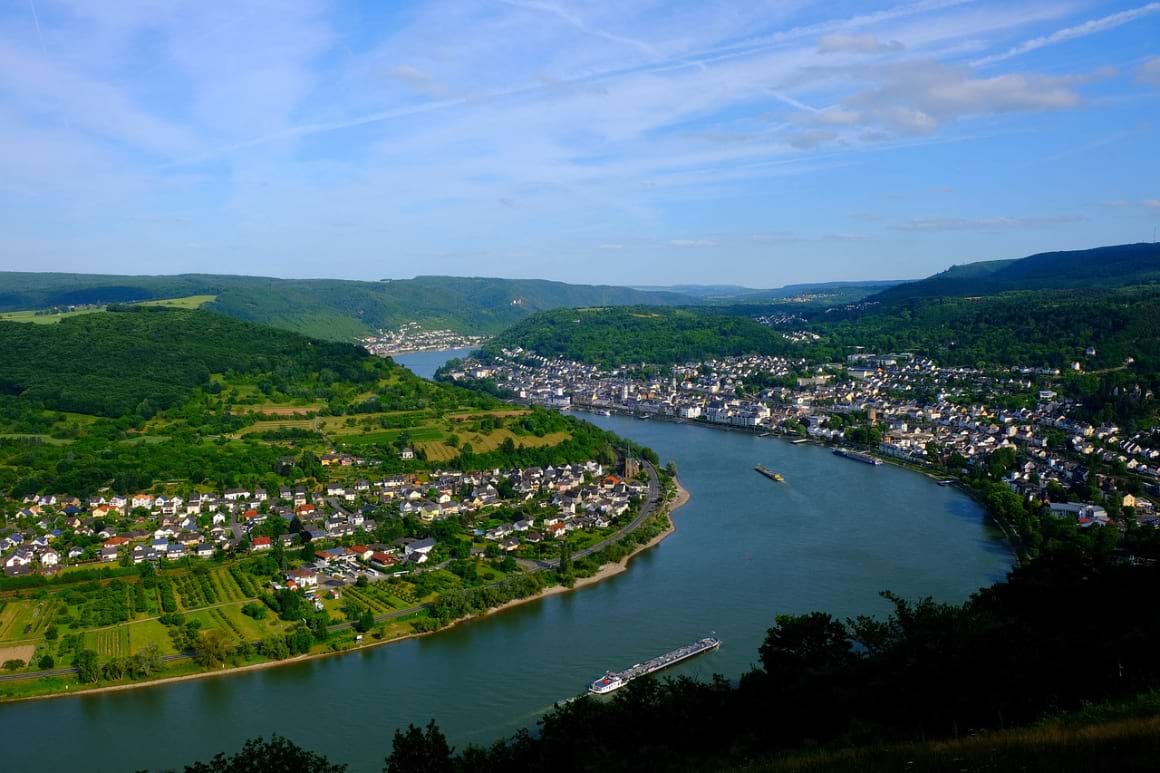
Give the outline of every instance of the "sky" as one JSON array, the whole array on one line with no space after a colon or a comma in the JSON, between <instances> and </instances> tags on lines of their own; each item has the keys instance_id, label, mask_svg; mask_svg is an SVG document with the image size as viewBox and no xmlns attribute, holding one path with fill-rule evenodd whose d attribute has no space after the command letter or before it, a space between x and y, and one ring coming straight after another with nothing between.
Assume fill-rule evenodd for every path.
<instances>
[{"instance_id":1,"label":"sky","mask_svg":"<svg viewBox=\"0 0 1160 773\"><path fill-rule=\"evenodd\" d=\"M933 0L865 2L453 0L446 2L284 0L0 0L0 270L165 274L190 272L368 279L434 274L544 278L583 283L650 285L689 283L771 287L797 282L920 277L959 263L1151 239L1160 210L1160 2Z\"/></svg>"}]
</instances>

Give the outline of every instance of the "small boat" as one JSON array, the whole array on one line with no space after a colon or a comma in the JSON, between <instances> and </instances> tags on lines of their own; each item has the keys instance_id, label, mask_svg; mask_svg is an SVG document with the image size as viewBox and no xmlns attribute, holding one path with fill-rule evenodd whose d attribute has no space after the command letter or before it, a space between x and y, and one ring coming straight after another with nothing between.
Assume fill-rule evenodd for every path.
<instances>
[{"instance_id":1,"label":"small boat","mask_svg":"<svg viewBox=\"0 0 1160 773\"><path fill-rule=\"evenodd\" d=\"M790 441L794 445L799 445L804 444L809 442L808 438L800 438Z\"/></svg>"},{"instance_id":2,"label":"small boat","mask_svg":"<svg viewBox=\"0 0 1160 773\"><path fill-rule=\"evenodd\" d=\"M599 415L606 416L610 416L612 415L610 410L604 410L599 412Z\"/></svg>"}]
</instances>

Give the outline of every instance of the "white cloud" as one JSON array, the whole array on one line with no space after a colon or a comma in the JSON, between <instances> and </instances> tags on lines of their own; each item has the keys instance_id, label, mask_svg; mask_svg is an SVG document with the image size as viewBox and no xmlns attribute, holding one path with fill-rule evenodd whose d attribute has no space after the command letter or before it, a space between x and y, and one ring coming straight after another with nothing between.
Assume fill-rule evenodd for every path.
<instances>
[{"instance_id":1,"label":"white cloud","mask_svg":"<svg viewBox=\"0 0 1160 773\"><path fill-rule=\"evenodd\" d=\"M716 245L715 241L704 239L674 239L669 242L671 246L684 248L695 247L711 247Z\"/></svg>"},{"instance_id":2,"label":"white cloud","mask_svg":"<svg viewBox=\"0 0 1160 773\"><path fill-rule=\"evenodd\" d=\"M1034 112L1078 107L1082 100L1075 87L1077 79L1033 74L1008 74L985 78L975 77L970 69L928 61L912 61L880 68L868 74L878 79L878 84L843 100L843 109L862 115L871 126L905 134L926 134L945 124L970 117L1013 112Z\"/></svg>"},{"instance_id":3,"label":"white cloud","mask_svg":"<svg viewBox=\"0 0 1160 773\"><path fill-rule=\"evenodd\" d=\"M841 53L862 54L876 54L896 52L901 51L906 47L898 40L880 41L876 35L869 33L860 34L842 33L831 33L821 36L818 47L818 53L823 54Z\"/></svg>"}]
</instances>

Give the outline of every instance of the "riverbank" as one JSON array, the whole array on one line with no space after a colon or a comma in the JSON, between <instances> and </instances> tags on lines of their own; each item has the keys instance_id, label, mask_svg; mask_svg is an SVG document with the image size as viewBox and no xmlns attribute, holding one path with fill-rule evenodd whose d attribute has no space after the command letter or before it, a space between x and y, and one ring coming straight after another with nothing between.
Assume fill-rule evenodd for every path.
<instances>
[{"instance_id":1,"label":"riverbank","mask_svg":"<svg viewBox=\"0 0 1160 773\"><path fill-rule=\"evenodd\" d=\"M160 686L206 678L226 676L284 666L322 658L349 654L420 637L438 634L465 623L481 620L512 608L593 585L626 571L632 558L657 545L677 531L671 515L691 499L691 495L675 477L676 494L671 501L662 502L659 515L667 520L667 526L657 535L648 541L637 546L621 560L605 564L593 575L577 579L573 586L554 585L543 589L534 595L510 601L481 613L467 616L434 631L411 632L379 640L370 639L339 650L311 653L278 660L266 661L239 666L163 677L158 679L119 684L90 686L66 684L63 691L0 699L0 705L84 695L93 695Z\"/></svg>"}]
</instances>

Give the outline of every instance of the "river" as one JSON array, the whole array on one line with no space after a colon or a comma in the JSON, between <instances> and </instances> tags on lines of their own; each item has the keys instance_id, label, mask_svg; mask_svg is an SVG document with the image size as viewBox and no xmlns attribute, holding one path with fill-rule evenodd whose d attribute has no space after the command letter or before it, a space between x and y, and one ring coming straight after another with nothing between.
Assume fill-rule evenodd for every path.
<instances>
[{"instance_id":1,"label":"river","mask_svg":"<svg viewBox=\"0 0 1160 773\"><path fill-rule=\"evenodd\" d=\"M656 449L663 461L673 460L693 500L675 514L676 534L633 559L628 571L593 586L527 604L423 638L277 668L129 691L0 706L5 771L78 769L120 771L178 765L239 747L245 738L277 732L359 770L380 770L395 728L436 718L454 745L489 742L533 723L555 701L575 695L607 669L625 667L711 633L723 640L721 649L675 667L669 673L737 676L757 661L757 649L775 614L821 609L843 616L887 611L879 590L956 602L1004 576L1014 560L999 531L986 523L981 507L956 490L890 465L876 467L838 458L820 447L792 445L782 440L656 421L591 416L593 422ZM428 376L447 354L426 352L395 358ZM753 472L759 462L786 475L779 485Z\"/></svg>"}]
</instances>

